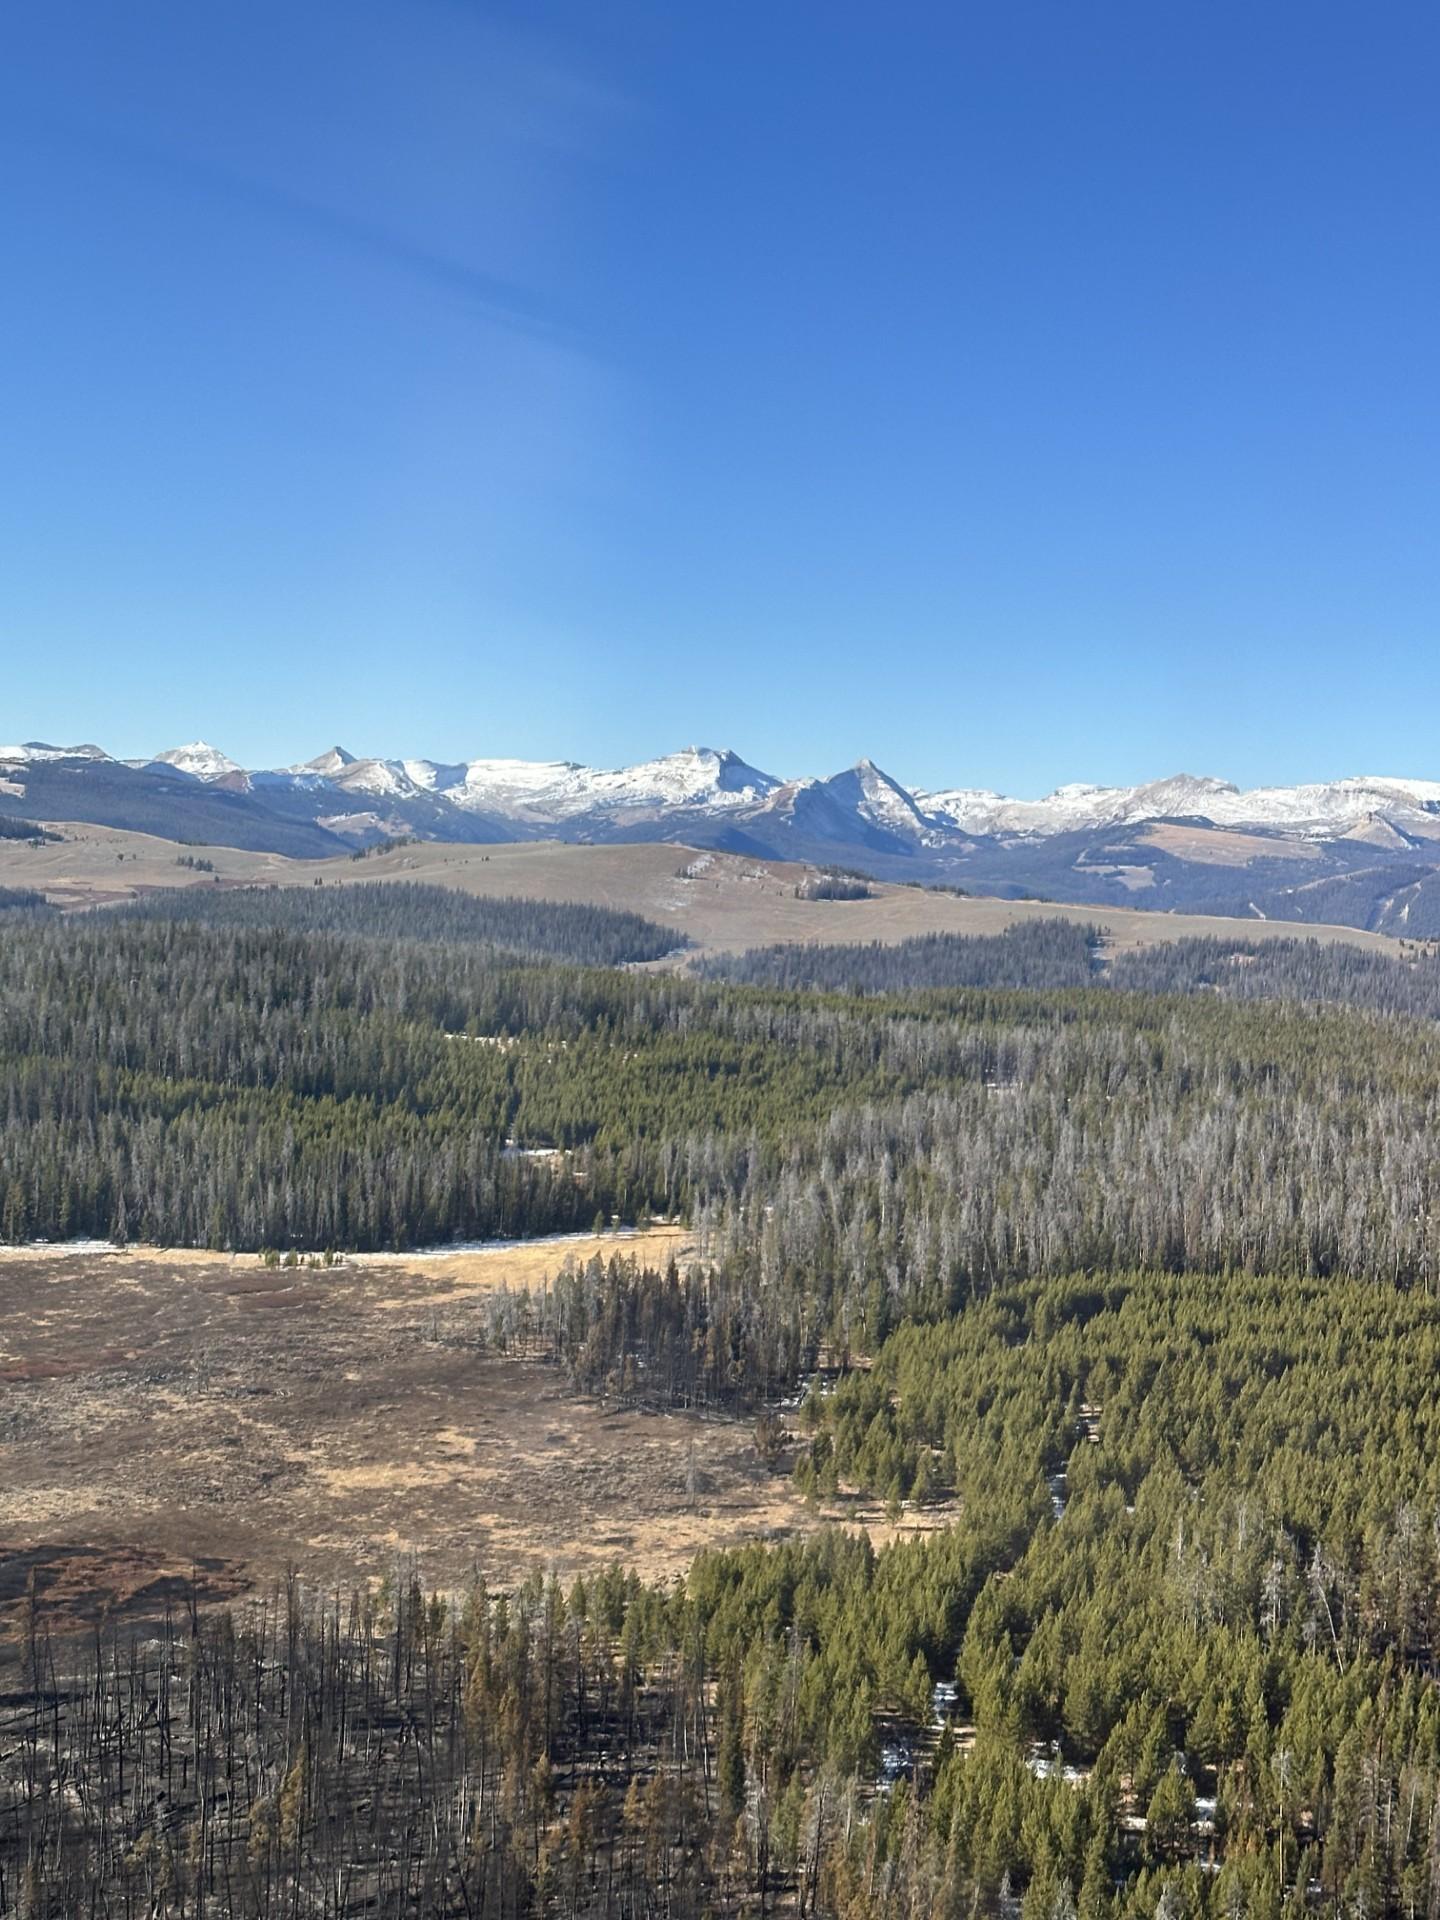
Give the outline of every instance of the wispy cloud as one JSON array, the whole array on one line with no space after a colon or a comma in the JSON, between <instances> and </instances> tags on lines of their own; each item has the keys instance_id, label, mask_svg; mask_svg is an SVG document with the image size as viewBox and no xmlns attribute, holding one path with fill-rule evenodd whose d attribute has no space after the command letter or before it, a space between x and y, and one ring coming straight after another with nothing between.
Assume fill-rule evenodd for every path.
<instances>
[{"instance_id":1,"label":"wispy cloud","mask_svg":"<svg viewBox=\"0 0 1440 1920\"><path fill-rule=\"evenodd\" d=\"M50 122L49 137L91 152L100 165L128 167L183 192L198 193L326 244L389 266L469 305L486 321L579 350L584 346L584 328L535 289L434 248L356 213L277 185L261 177L235 172L188 153L139 141L124 134Z\"/></svg>"},{"instance_id":2,"label":"wispy cloud","mask_svg":"<svg viewBox=\"0 0 1440 1920\"><path fill-rule=\"evenodd\" d=\"M0 70L0 136L13 157L33 153L85 159L111 180L140 174L176 194L204 195L225 209L391 267L467 304L492 323L580 346L585 329L559 294L568 240L582 223L592 153L625 109L616 96L555 45L497 24L460 0L321 0L298 12L276 0L221 1L191 13L143 0L126 9L124 29L75 0L58 0L53 11L32 22L9 70Z\"/></svg>"}]
</instances>

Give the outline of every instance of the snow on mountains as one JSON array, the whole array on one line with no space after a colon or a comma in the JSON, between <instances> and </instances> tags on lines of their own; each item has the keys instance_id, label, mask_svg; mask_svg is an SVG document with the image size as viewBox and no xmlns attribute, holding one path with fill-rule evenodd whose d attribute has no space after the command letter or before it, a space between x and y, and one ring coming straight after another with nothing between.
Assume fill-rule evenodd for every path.
<instances>
[{"instance_id":1,"label":"snow on mountains","mask_svg":"<svg viewBox=\"0 0 1440 1920\"><path fill-rule=\"evenodd\" d=\"M696 807L724 809L758 803L780 783L725 752L693 747L664 758L617 770L596 770L572 762L535 762L499 757L446 765L423 759L359 759L343 754L344 764L332 772L322 763L333 762L343 751L337 748L309 767L323 771L348 792L385 796L430 794L470 812L491 812L536 825L554 824L595 810L651 812Z\"/></svg>"},{"instance_id":2,"label":"snow on mountains","mask_svg":"<svg viewBox=\"0 0 1440 1920\"><path fill-rule=\"evenodd\" d=\"M197 740L141 761L117 760L93 745L67 748L34 741L0 749L0 814L37 821L86 822L179 840L314 858L403 838L487 845L549 838L577 842L669 841L751 857L847 867L884 879L947 885L971 892L1221 915L1335 922L1440 939L1440 781L1376 775L1245 791L1219 778L1179 775L1130 787L1068 784L1039 799L1019 799L972 787L908 788L869 760L827 777L781 779L727 751L698 746L620 769L493 756L456 761L361 756L337 745L296 766L247 769L207 742Z\"/></svg>"},{"instance_id":3,"label":"snow on mountains","mask_svg":"<svg viewBox=\"0 0 1440 1920\"><path fill-rule=\"evenodd\" d=\"M1328 838L1378 816L1440 833L1440 781L1372 776L1244 791L1219 778L1179 775L1131 787L1065 784L1039 800L1016 799L983 789L908 790L868 759L828 779L783 780L749 765L731 751L696 747L624 768L605 771L574 762L484 758L448 764L427 759L359 757L337 745L297 767L249 772L250 783L325 782L348 794L384 801L429 796L466 812L492 814L534 829L571 822L593 813L635 818L692 810L732 815L754 811L790 816L819 800L889 836L938 845L951 836L1040 837L1169 819L1200 819L1225 828L1275 830ZM154 759L209 783L243 773L237 762L203 741L159 753ZM103 759L98 748L59 749L36 745L0 751L0 760L78 755Z\"/></svg>"},{"instance_id":4,"label":"snow on mountains","mask_svg":"<svg viewBox=\"0 0 1440 1920\"><path fill-rule=\"evenodd\" d=\"M1320 840L1344 835L1378 819L1388 822L1403 834L1440 838L1440 782L1403 777L1357 776L1327 782L1243 789L1217 778L1180 775L1127 788L1068 785L1035 802L970 790L916 794L918 804L946 824L966 834L1035 838L1186 818L1245 833L1273 833Z\"/></svg>"},{"instance_id":5,"label":"snow on mountains","mask_svg":"<svg viewBox=\"0 0 1440 1920\"><path fill-rule=\"evenodd\" d=\"M1338 837L1380 819L1407 835L1440 839L1440 781L1374 776L1245 791L1217 778L1180 775L1132 787L1070 784L1032 801L977 788L908 789L869 760L827 778L782 779L748 764L731 751L697 746L621 769L597 769L574 762L488 757L448 763L424 758L360 757L337 745L298 766L248 770L212 744L199 740L160 752L149 761L115 762L97 746L59 747L40 742L0 748L0 766L37 768L83 762L175 773L205 785L271 797L308 795L335 800L341 829L347 813L382 818L415 802L432 830L438 817L452 816L450 838L463 838L466 815L510 824L521 837L585 825L622 830L709 818L762 830L770 824L820 840L937 848L965 839L1034 840L1170 820L1205 821L1217 827L1319 838Z\"/></svg>"},{"instance_id":6,"label":"snow on mountains","mask_svg":"<svg viewBox=\"0 0 1440 1920\"><path fill-rule=\"evenodd\" d=\"M32 741L16 746L0 746L0 764L42 763L75 760L107 761L111 757L93 743L61 747L44 742Z\"/></svg>"},{"instance_id":7,"label":"snow on mountains","mask_svg":"<svg viewBox=\"0 0 1440 1920\"><path fill-rule=\"evenodd\" d=\"M239 764L204 741L196 741L181 747L167 750L155 756L155 763L169 766L200 779L213 780L242 772Z\"/></svg>"},{"instance_id":8,"label":"snow on mountains","mask_svg":"<svg viewBox=\"0 0 1440 1920\"><path fill-rule=\"evenodd\" d=\"M1179 817L1205 819L1217 826L1245 829L1274 829L1323 837L1347 830L1376 815L1419 822L1440 812L1440 781L1368 776L1345 778L1331 782L1243 790L1212 777L1181 775L1129 788L1064 785L1042 800L1015 800L984 790L958 789L916 794L917 804L964 833L992 835L1044 835Z\"/></svg>"}]
</instances>

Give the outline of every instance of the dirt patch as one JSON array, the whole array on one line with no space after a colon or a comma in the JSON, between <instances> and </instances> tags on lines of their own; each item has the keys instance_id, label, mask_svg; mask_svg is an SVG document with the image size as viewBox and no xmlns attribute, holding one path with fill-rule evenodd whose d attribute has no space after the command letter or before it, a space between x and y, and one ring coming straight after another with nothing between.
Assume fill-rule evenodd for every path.
<instances>
[{"instance_id":1,"label":"dirt patch","mask_svg":"<svg viewBox=\"0 0 1440 1920\"><path fill-rule=\"evenodd\" d=\"M552 1567L565 1577L621 1559L651 1578L680 1574L700 1547L808 1530L829 1516L883 1529L883 1518L846 1501L817 1514L759 1462L749 1423L627 1410L573 1397L556 1368L485 1351L482 1294L494 1286L532 1282L596 1251L684 1257L689 1242L678 1228L650 1232L276 1273L244 1257L156 1252L12 1253L0 1261L0 1618L13 1631L32 1569L40 1606L72 1622L162 1603L195 1566L213 1597L270 1584L292 1565L323 1586L381 1577L413 1554L427 1583L452 1588L478 1572L497 1585Z\"/></svg>"},{"instance_id":2,"label":"dirt patch","mask_svg":"<svg viewBox=\"0 0 1440 1920\"><path fill-rule=\"evenodd\" d=\"M247 1586L240 1570L216 1557L172 1562L147 1549L63 1543L31 1548L9 1548L0 1542L0 1619L22 1636L31 1613L52 1630L69 1631L118 1621L154 1619L169 1609L183 1613L193 1603L205 1605L238 1597Z\"/></svg>"}]
</instances>

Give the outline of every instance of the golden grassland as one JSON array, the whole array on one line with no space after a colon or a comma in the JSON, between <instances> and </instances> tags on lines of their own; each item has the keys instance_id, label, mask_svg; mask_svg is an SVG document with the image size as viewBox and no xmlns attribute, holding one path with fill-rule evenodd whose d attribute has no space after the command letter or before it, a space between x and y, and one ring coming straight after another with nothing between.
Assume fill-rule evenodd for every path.
<instances>
[{"instance_id":1,"label":"golden grassland","mask_svg":"<svg viewBox=\"0 0 1440 1920\"><path fill-rule=\"evenodd\" d=\"M353 859L302 860L217 847L189 849L153 836L65 823L55 845L0 841L0 887L33 887L64 908L111 904L160 889L222 885L299 885L407 881L444 886L477 896L503 895L630 909L666 925L693 943L682 964L700 955L780 942L896 941L930 932L992 934L1028 920L1058 918L1099 926L1115 952L1190 936L1215 935L1258 940L1302 936L1395 952L1398 942L1360 929L1150 912L1135 909L962 897L924 888L875 883L872 898L858 901L807 901L794 897L806 867L666 844L584 846L545 841L487 847L420 842ZM1241 864L1252 853L1247 835L1215 834L1209 858L1222 864ZM177 864L196 853L213 863L214 876ZM1197 857L1195 829L1166 829L1156 833L1187 833L1186 857Z\"/></svg>"},{"instance_id":2,"label":"golden grassland","mask_svg":"<svg viewBox=\"0 0 1440 1920\"><path fill-rule=\"evenodd\" d=\"M878 1541L945 1522L944 1507L897 1518L851 1496L808 1507L789 1479L790 1448L774 1472L761 1461L751 1423L681 1411L649 1412L576 1397L553 1365L486 1351L480 1338L485 1295L500 1287L539 1286L566 1261L619 1252L683 1260L693 1247L684 1229L662 1225L645 1231L438 1253L352 1258L331 1269L267 1267L256 1256L155 1249L10 1249L0 1257L0 1629L21 1604L30 1578L53 1619L80 1625L108 1612L141 1618L196 1574L202 1594L216 1600L267 1587L293 1566L321 1586L379 1579L413 1557L428 1585L458 1587L477 1573L498 1585L553 1568L566 1577L620 1561L653 1579L679 1576L702 1547L787 1537L833 1521L867 1528Z\"/></svg>"}]
</instances>

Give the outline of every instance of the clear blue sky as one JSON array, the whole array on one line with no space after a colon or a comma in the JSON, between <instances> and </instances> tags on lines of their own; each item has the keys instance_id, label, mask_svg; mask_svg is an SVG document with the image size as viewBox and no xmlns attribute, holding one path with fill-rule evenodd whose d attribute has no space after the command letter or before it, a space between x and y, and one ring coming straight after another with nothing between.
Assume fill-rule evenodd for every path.
<instances>
[{"instance_id":1,"label":"clear blue sky","mask_svg":"<svg viewBox=\"0 0 1440 1920\"><path fill-rule=\"evenodd\" d=\"M1248 781L1368 771L1440 774L1440 9L1378 0L1016 0L889 6L833 0L536 0L492 7L449 0L38 0L7 15L0 102L0 736L86 738L135 754L202 733L247 762L287 761L339 739L356 751L634 760L693 740L731 745L777 772L828 772L866 752L907 781L1039 790L1065 778L1138 779L1184 767Z\"/></svg>"}]
</instances>

